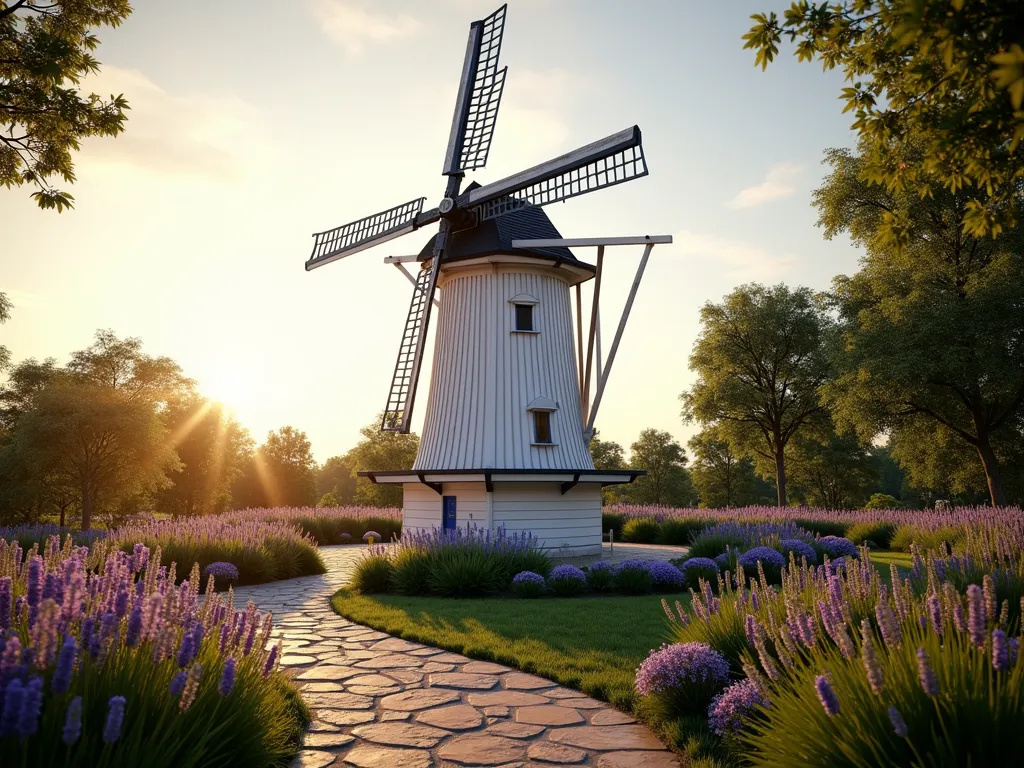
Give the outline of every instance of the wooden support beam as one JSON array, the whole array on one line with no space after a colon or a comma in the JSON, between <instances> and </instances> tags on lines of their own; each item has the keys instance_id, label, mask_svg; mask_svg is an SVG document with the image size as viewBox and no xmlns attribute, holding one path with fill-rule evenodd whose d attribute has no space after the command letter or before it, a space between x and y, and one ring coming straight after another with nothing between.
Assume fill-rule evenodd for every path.
<instances>
[{"instance_id":1,"label":"wooden support beam","mask_svg":"<svg viewBox=\"0 0 1024 768\"><path fill-rule=\"evenodd\" d=\"M590 410L590 388L597 318L599 309L600 293L603 269L604 245L598 246L593 298L590 321L590 327L587 348L582 405L583 423L587 424Z\"/></svg>"},{"instance_id":2,"label":"wooden support beam","mask_svg":"<svg viewBox=\"0 0 1024 768\"><path fill-rule=\"evenodd\" d=\"M593 238L583 238L567 239L563 238L551 239L513 239L511 244L513 248L581 247L598 246L665 244L673 243L672 235L644 235L646 236Z\"/></svg>"},{"instance_id":3,"label":"wooden support beam","mask_svg":"<svg viewBox=\"0 0 1024 768\"><path fill-rule=\"evenodd\" d=\"M588 432L592 431L596 417L618 347L640 283L652 250L655 243L650 243L645 246L644 254L641 259L611 346L603 374L598 382L597 389L593 406L589 413L589 417L586 421Z\"/></svg>"},{"instance_id":4,"label":"wooden support beam","mask_svg":"<svg viewBox=\"0 0 1024 768\"><path fill-rule=\"evenodd\" d=\"M577 283L575 287L576 297L576 320L577 342L578 382L581 406L583 401L583 388L584 366L582 334L582 295L581 284Z\"/></svg>"},{"instance_id":5,"label":"wooden support beam","mask_svg":"<svg viewBox=\"0 0 1024 768\"><path fill-rule=\"evenodd\" d=\"M398 270L402 272L409 281L415 288L417 284L415 277L407 270L401 262L396 261L388 262L388 263L392 263ZM434 307L440 307L439 301L435 299L432 299Z\"/></svg>"}]
</instances>

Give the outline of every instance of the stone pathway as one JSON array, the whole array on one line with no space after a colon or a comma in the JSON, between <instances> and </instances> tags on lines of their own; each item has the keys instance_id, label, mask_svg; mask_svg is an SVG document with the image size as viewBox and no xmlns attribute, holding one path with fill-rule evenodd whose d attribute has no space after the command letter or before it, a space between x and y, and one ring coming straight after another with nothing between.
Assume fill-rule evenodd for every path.
<instances>
[{"instance_id":1,"label":"stone pathway","mask_svg":"<svg viewBox=\"0 0 1024 768\"><path fill-rule=\"evenodd\" d=\"M608 705L544 679L505 667L395 638L344 619L330 610L329 597L349 579L363 547L322 547L328 574L236 589L236 606L250 600L274 614L275 635L284 641L283 665L292 671L315 718L293 768L323 768L327 766L366 768L425 768L429 766L596 766L600 768L673 768L680 763L645 726Z\"/></svg>"}]
</instances>

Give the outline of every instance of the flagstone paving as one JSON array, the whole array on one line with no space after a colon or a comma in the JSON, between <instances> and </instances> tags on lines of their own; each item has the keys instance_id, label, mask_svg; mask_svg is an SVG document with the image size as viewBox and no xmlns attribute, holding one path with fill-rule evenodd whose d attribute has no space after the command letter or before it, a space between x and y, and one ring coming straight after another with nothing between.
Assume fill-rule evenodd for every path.
<instances>
[{"instance_id":1,"label":"flagstone paving","mask_svg":"<svg viewBox=\"0 0 1024 768\"><path fill-rule=\"evenodd\" d=\"M410 768L480 766L593 766L597 768L670 768L680 763L648 729L629 716L579 692L523 672L393 637L346 620L333 612L328 599L349 580L363 547L324 547L320 551L329 570L326 574L236 589L236 606L251 601L274 614L274 636L284 644L282 663L293 675L315 716L293 768ZM617 556L631 545L615 544Z\"/></svg>"}]
</instances>

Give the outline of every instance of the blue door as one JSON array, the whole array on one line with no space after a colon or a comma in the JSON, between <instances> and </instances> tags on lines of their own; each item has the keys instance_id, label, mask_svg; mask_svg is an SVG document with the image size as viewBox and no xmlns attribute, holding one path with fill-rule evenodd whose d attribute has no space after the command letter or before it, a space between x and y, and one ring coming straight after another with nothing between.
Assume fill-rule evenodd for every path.
<instances>
[{"instance_id":1,"label":"blue door","mask_svg":"<svg viewBox=\"0 0 1024 768\"><path fill-rule=\"evenodd\" d=\"M454 531L456 528L456 496L443 496L443 524L442 526L444 531Z\"/></svg>"}]
</instances>

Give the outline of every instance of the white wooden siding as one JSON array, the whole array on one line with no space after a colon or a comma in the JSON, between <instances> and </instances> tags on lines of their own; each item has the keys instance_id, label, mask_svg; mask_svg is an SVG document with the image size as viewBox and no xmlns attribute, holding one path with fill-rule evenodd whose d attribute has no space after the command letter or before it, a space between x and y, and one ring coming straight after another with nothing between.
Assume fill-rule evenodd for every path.
<instances>
[{"instance_id":1,"label":"white wooden siding","mask_svg":"<svg viewBox=\"0 0 1024 768\"><path fill-rule=\"evenodd\" d=\"M544 548L558 549L565 546L580 550L600 551L601 543L601 491L598 485L576 485L564 495L560 494L561 485L557 483L494 483L492 527L504 526L508 531L529 531L536 535Z\"/></svg>"},{"instance_id":2,"label":"white wooden siding","mask_svg":"<svg viewBox=\"0 0 1024 768\"><path fill-rule=\"evenodd\" d=\"M413 468L417 470L444 469L593 469L593 464L582 431L569 286L558 270L524 264L497 264L443 275L430 391L420 448ZM541 396L558 402L558 409L551 414L552 446L533 446L533 424L527 405ZM508 300L524 293L538 298L533 317L538 334L514 333L514 307Z\"/></svg>"},{"instance_id":3,"label":"white wooden siding","mask_svg":"<svg viewBox=\"0 0 1024 768\"><path fill-rule=\"evenodd\" d=\"M403 487L403 530L407 531L420 530L428 530L442 526L442 499L430 488L418 483L406 483Z\"/></svg>"}]
</instances>

